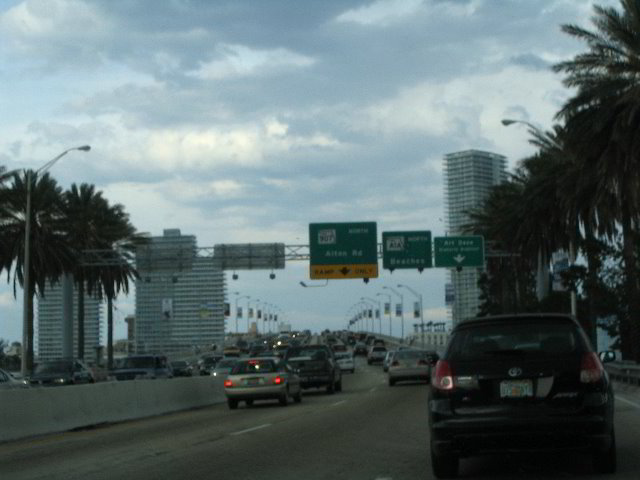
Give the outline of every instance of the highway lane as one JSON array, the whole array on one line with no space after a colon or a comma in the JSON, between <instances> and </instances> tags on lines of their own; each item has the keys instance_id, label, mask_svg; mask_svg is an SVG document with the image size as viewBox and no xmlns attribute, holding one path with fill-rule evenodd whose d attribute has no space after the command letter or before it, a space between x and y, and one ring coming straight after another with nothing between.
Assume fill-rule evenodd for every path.
<instances>
[{"instance_id":1,"label":"highway lane","mask_svg":"<svg viewBox=\"0 0 640 480\"><path fill-rule=\"evenodd\" d=\"M256 479L269 478L292 479L417 479L432 478L428 455L428 437L426 407L428 387L422 384L403 384L390 388L380 367L367 365L363 358L359 358L356 375L344 374L343 384L344 392L333 395L308 390L301 405L292 404L285 408L273 403L257 403L251 408L241 407L233 412L223 405L150 419L8 443L0 444L0 479L6 479L168 479ZM563 478L575 476L589 479L602 477L592 473L585 455L563 455L559 456L468 459L461 462L461 478ZM640 467L640 458L636 452L640 434L640 412L632 391L620 393L616 419L619 455L619 473L610 478L636 480Z\"/></svg>"}]
</instances>

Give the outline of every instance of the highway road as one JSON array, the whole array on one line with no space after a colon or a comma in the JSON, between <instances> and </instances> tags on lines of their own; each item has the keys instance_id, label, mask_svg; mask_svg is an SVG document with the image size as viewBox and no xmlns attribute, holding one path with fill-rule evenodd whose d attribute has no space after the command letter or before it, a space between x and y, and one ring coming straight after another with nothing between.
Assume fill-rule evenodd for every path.
<instances>
[{"instance_id":1,"label":"highway road","mask_svg":"<svg viewBox=\"0 0 640 480\"><path fill-rule=\"evenodd\" d=\"M380 366L367 366L363 358L358 358L356 373L343 375L343 392L331 395L311 390L304 395L302 403L282 407L276 403L257 403L249 409L243 405L231 412L225 404L160 417L0 444L0 480L39 479L123 479L188 479L291 479L302 480L325 479L433 479L428 454L428 436L426 406L428 386L421 384L403 384L390 388ZM603 478L592 472L587 456L575 454L539 457L484 458L461 461L461 478L473 479L492 478ZM618 394L616 418L619 464L618 474L606 478L636 480L640 471L640 392L627 388Z\"/></svg>"}]
</instances>

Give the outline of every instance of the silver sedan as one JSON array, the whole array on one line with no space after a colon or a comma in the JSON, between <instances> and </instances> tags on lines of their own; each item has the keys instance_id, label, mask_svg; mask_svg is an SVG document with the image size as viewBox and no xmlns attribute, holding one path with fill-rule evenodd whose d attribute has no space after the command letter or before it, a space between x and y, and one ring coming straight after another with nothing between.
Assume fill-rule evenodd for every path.
<instances>
[{"instance_id":1,"label":"silver sedan","mask_svg":"<svg viewBox=\"0 0 640 480\"><path fill-rule=\"evenodd\" d=\"M299 378L288 364L269 358L252 358L239 360L233 368L224 383L225 394L230 409L236 409L240 400L244 401L250 407L255 400L277 399L282 406L286 406L290 396L297 403L301 402L301 390Z\"/></svg>"},{"instance_id":2,"label":"silver sedan","mask_svg":"<svg viewBox=\"0 0 640 480\"><path fill-rule=\"evenodd\" d=\"M388 382L390 386L394 386L396 382L407 380L422 380L428 383L430 379L431 369L428 352L417 350L398 350L393 356L388 368Z\"/></svg>"}]
</instances>

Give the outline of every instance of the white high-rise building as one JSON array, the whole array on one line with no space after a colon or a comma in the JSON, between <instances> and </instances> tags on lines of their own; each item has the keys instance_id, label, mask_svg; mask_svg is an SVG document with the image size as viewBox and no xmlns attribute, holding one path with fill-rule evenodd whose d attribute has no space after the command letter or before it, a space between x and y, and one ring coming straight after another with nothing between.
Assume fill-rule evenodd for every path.
<instances>
[{"instance_id":1,"label":"white high-rise building","mask_svg":"<svg viewBox=\"0 0 640 480\"><path fill-rule=\"evenodd\" d=\"M37 339L36 354L38 361L44 361L58 359L63 356L63 289L59 282L52 287L48 285L44 297L37 296L37 318L35 339ZM91 362L97 362L99 354L101 331L102 302L85 294L84 305L84 325L85 331L84 360ZM72 309L73 327L73 354L76 359L78 350L77 315L77 292L74 286L73 293L73 305Z\"/></svg>"},{"instance_id":2,"label":"white high-rise building","mask_svg":"<svg viewBox=\"0 0 640 480\"><path fill-rule=\"evenodd\" d=\"M135 353L161 353L169 355L190 350L196 346L209 347L214 344L222 346L224 339L224 321L225 277L221 268L215 264L212 256L198 256L195 235L182 235L179 229L168 229L159 237L152 237L149 244L137 250L136 265L141 278L136 281L136 299L134 349Z\"/></svg>"},{"instance_id":3,"label":"white high-rise building","mask_svg":"<svg viewBox=\"0 0 640 480\"><path fill-rule=\"evenodd\" d=\"M482 206L492 187L506 180L506 158L498 154L476 150L468 150L444 155L445 206L448 225L448 235L463 235L462 227L470 221L465 212ZM454 325L466 318L474 317L478 311L480 291L477 284L483 269L465 268L459 272L454 269L450 270L449 275L454 297L451 306L452 321Z\"/></svg>"}]
</instances>

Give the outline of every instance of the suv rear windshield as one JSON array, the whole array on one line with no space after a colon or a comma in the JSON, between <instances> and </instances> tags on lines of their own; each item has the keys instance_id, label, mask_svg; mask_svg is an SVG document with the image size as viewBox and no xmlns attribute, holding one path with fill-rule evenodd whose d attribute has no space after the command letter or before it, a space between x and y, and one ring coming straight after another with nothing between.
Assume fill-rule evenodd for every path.
<instances>
[{"instance_id":1,"label":"suv rear windshield","mask_svg":"<svg viewBox=\"0 0 640 480\"><path fill-rule=\"evenodd\" d=\"M585 348L579 332L571 322L556 319L544 320L531 320L515 319L514 322L501 322L473 325L460 329L453 334L447 356L452 359L478 359L502 355L538 355L542 356L571 354L584 351Z\"/></svg>"},{"instance_id":2,"label":"suv rear windshield","mask_svg":"<svg viewBox=\"0 0 640 480\"><path fill-rule=\"evenodd\" d=\"M291 358L300 357L309 357L313 360L326 360L328 357L328 353L326 347L314 347L311 346L307 347L293 347L288 349L286 355L287 359Z\"/></svg>"}]
</instances>

